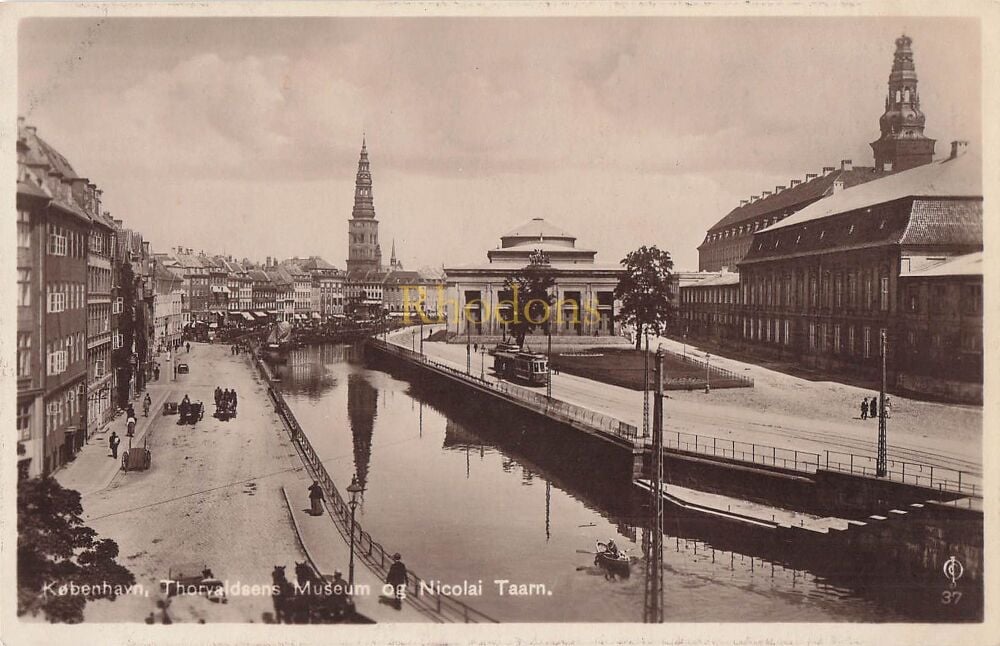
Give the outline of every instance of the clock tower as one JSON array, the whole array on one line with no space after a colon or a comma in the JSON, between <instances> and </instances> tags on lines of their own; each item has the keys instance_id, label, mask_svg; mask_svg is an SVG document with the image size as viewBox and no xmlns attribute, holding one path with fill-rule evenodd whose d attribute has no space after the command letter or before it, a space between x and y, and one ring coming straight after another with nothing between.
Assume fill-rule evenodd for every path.
<instances>
[{"instance_id":1,"label":"clock tower","mask_svg":"<svg viewBox=\"0 0 1000 646\"><path fill-rule=\"evenodd\" d=\"M911 47L912 39L904 34L895 41L896 47L892 69L889 77L888 94L885 103L885 111L880 120L881 137L870 144L873 150L876 170L899 171L929 163L934 155L935 140L923 136L925 118L920 108L917 80Z\"/></svg>"},{"instance_id":2,"label":"clock tower","mask_svg":"<svg viewBox=\"0 0 1000 646\"><path fill-rule=\"evenodd\" d=\"M372 192L372 181L365 138L364 137L359 159L352 216L349 222L349 256L347 260L347 273L354 274L372 270L381 271L381 252L378 240L378 221L375 217Z\"/></svg>"}]
</instances>

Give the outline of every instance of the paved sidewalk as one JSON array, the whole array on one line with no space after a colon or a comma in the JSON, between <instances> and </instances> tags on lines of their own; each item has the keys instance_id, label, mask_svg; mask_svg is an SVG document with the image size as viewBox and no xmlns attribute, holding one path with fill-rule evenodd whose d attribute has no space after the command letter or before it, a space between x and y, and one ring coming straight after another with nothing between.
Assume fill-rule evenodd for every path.
<instances>
[{"instance_id":1,"label":"paved sidewalk","mask_svg":"<svg viewBox=\"0 0 1000 646\"><path fill-rule=\"evenodd\" d=\"M129 439L126 435L126 419L123 413L94 432L73 461L57 472L54 477L64 487L78 491L84 496L101 490L109 486L117 475L121 472L121 454L129 448ZM162 404L169 396L174 387L172 382L153 382L146 386L152 400L149 417L142 417L141 412L141 399L134 403L138 417L134 436L131 440L133 446L142 446L144 439L157 420L161 418ZM112 459L108 439L112 431L116 431L121 439L117 459Z\"/></svg>"},{"instance_id":2,"label":"paved sidewalk","mask_svg":"<svg viewBox=\"0 0 1000 646\"><path fill-rule=\"evenodd\" d=\"M309 512L310 505L307 490L312 481L305 474L299 473L296 478L291 477L285 478L285 489L294 519L294 524L306 551L324 575L332 575L335 570L341 570L345 581L348 577L348 568L350 556L349 545L336 526L329 510L322 516L312 516ZM355 592L354 599L357 612L379 623L411 623L416 622L425 623L433 621L408 603L403 603L400 610L380 601L383 582L360 559L355 557ZM369 594L358 594L360 586L368 586Z\"/></svg>"}]
</instances>

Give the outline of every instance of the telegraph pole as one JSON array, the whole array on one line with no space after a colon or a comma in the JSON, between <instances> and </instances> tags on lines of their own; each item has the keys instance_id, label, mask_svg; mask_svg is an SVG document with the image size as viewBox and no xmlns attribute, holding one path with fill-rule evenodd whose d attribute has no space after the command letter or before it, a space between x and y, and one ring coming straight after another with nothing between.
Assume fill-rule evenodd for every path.
<instances>
[{"instance_id":1,"label":"telegraph pole","mask_svg":"<svg viewBox=\"0 0 1000 646\"><path fill-rule=\"evenodd\" d=\"M887 376L886 364L887 358L887 337L886 330L882 328L880 336L881 372L881 380L878 431L878 439L876 473L876 477L887 477L886 417L886 398Z\"/></svg>"},{"instance_id":2,"label":"telegraph pole","mask_svg":"<svg viewBox=\"0 0 1000 646\"><path fill-rule=\"evenodd\" d=\"M662 623L664 619L663 614L663 549L662 545L664 510L662 486L664 477L663 468L663 437L664 355L662 346L657 349L655 360L655 370L656 388L653 411L651 477L651 495L652 525L646 545L646 571L644 617L644 623Z\"/></svg>"},{"instance_id":3,"label":"telegraph pole","mask_svg":"<svg viewBox=\"0 0 1000 646\"><path fill-rule=\"evenodd\" d=\"M648 333L643 326L643 333L645 345L643 352L644 364L643 411L643 416L642 437L645 438L649 436L649 367L649 358Z\"/></svg>"}]
</instances>

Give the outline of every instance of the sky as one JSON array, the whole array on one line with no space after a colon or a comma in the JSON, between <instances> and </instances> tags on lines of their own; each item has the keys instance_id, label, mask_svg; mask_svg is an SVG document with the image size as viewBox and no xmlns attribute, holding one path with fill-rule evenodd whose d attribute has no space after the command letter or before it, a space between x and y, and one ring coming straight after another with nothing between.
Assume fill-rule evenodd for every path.
<instances>
[{"instance_id":1,"label":"sky","mask_svg":"<svg viewBox=\"0 0 1000 646\"><path fill-rule=\"evenodd\" d=\"M104 191L104 207L162 251L177 245L254 259L318 255L343 268L347 254L347 230L362 134L367 139L383 256L387 262L392 241L407 268L483 262L502 234L532 217L542 217L580 237L577 245L598 250L598 261L615 263L634 247L654 244L671 252L677 269L697 269L697 249L707 229L744 199L850 158L857 165L873 165L870 141L877 140L896 36L911 35L927 136L937 139L937 155L946 155L954 138L981 142L980 26L977 19L917 18L317 18L31 18L19 23L18 111L39 134Z\"/></svg>"}]
</instances>

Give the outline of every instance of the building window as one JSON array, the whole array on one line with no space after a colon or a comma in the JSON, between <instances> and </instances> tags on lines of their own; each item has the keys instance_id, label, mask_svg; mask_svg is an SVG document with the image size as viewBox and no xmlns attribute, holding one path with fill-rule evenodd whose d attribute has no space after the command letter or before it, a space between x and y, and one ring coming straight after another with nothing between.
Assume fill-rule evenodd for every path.
<instances>
[{"instance_id":1,"label":"building window","mask_svg":"<svg viewBox=\"0 0 1000 646\"><path fill-rule=\"evenodd\" d=\"M31 270L28 268L18 268L18 306L26 307L31 305Z\"/></svg>"},{"instance_id":2,"label":"building window","mask_svg":"<svg viewBox=\"0 0 1000 646\"><path fill-rule=\"evenodd\" d=\"M816 323L809 323L809 349L814 352L816 348Z\"/></svg>"},{"instance_id":3,"label":"building window","mask_svg":"<svg viewBox=\"0 0 1000 646\"><path fill-rule=\"evenodd\" d=\"M835 278L834 287L834 307L839 310L843 308L843 280L842 275L838 273Z\"/></svg>"},{"instance_id":4,"label":"building window","mask_svg":"<svg viewBox=\"0 0 1000 646\"><path fill-rule=\"evenodd\" d=\"M835 324L833 330L833 350L835 354L840 354L841 350L841 324Z\"/></svg>"},{"instance_id":5,"label":"building window","mask_svg":"<svg viewBox=\"0 0 1000 646\"><path fill-rule=\"evenodd\" d=\"M60 374L66 370L67 364L67 356L65 350L56 350L47 354L47 374L50 376L54 376Z\"/></svg>"},{"instance_id":6,"label":"building window","mask_svg":"<svg viewBox=\"0 0 1000 646\"><path fill-rule=\"evenodd\" d=\"M865 274L864 296L866 309L872 309L873 301L873 286L871 274Z\"/></svg>"},{"instance_id":7,"label":"building window","mask_svg":"<svg viewBox=\"0 0 1000 646\"><path fill-rule=\"evenodd\" d=\"M848 327L848 354L852 356L855 354L855 327L852 325Z\"/></svg>"},{"instance_id":8,"label":"building window","mask_svg":"<svg viewBox=\"0 0 1000 646\"><path fill-rule=\"evenodd\" d=\"M67 238L63 233L61 228L53 226L50 230L48 245L48 254L58 256L66 256L67 250Z\"/></svg>"},{"instance_id":9,"label":"building window","mask_svg":"<svg viewBox=\"0 0 1000 646\"><path fill-rule=\"evenodd\" d=\"M934 285L932 289L932 297L930 303L930 308L933 313L938 314L944 313L947 299L947 290L945 285Z\"/></svg>"},{"instance_id":10,"label":"building window","mask_svg":"<svg viewBox=\"0 0 1000 646\"><path fill-rule=\"evenodd\" d=\"M821 352L826 352L829 346L828 333L828 327L826 323L822 323L824 324L820 324L819 333L819 340L820 348L819 348Z\"/></svg>"},{"instance_id":11,"label":"building window","mask_svg":"<svg viewBox=\"0 0 1000 646\"><path fill-rule=\"evenodd\" d=\"M815 308L818 302L817 285L817 278L814 276L810 276L809 280L810 302L810 306Z\"/></svg>"},{"instance_id":12,"label":"building window","mask_svg":"<svg viewBox=\"0 0 1000 646\"><path fill-rule=\"evenodd\" d=\"M30 332L17 332L17 377L22 378L29 377L31 373L31 342L32 336Z\"/></svg>"},{"instance_id":13,"label":"building window","mask_svg":"<svg viewBox=\"0 0 1000 646\"><path fill-rule=\"evenodd\" d=\"M916 286L910 286L907 290L907 311L912 312L919 312L919 288Z\"/></svg>"},{"instance_id":14,"label":"building window","mask_svg":"<svg viewBox=\"0 0 1000 646\"><path fill-rule=\"evenodd\" d=\"M871 328L866 325L863 329L863 357L867 359L871 357Z\"/></svg>"},{"instance_id":15,"label":"building window","mask_svg":"<svg viewBox=\"0 0 1000 646\"><path fill-rule=\"evenodd\" d=\"M31 440L30 427L31 402L19 403L17 405L16 425L17 429L18 441L27 441Z\"/></svg>"},{"instance_id":16,"label":"building window","mask_svg":"<svg viewBox=\"0 0 1000 646\"><path fill-rule=\"evenodd\" d=\"M888 311L889 307L889 279L886 275L880 278L880 310L884 311Z\"/></svg>"},{"instance_id":17,"label":"building window","mask_svg":"<svg viewBox=\"0 0 1000 646\"><path fill-rule=\"evenodd\" d=\"M49 285L47 294L48 298L48 304L47 311L50 313L56 313L63 312L66 307L66 293L57 290L58 286Z\"/></svg>"},{"instance_id":18,"label":"building window","mask_svg":"<svg viewBox=\"0 0 1000 646\"><path fill-rule=\"evenodd\" d=\"M983 348L982 345L982 335L981 331L965 330L961 334L961 339L960 341L962 350L968 352L981 353Z\"/></svg>"},{"instance_id":19,"label":"building window","mask_svg":"<svg viewBox=\"0 0 1000 646\"><path fill-rule=\"evenodd\" d=\"M18 249L29 249L31 245L31 233L30 212L23 210L18 210L17 223Z\"/></svg>"},{"instance_id":20,"label":"building window","mask_svg":"<svg viewBox=\"0 0 1000 646\"><path fill-rule=\"evenodd\" d=\"M783 340L785 345L790 345L790 323L787 318L784 322L784 335Z\"/></svg>"},{"instance_id":21,"label":"building window","mask_svg":"<svg viewBox=\"0 0 1000 646\"><path fill-rule=\"evenodd\" d=\"M962 309L964 314L969 315L981 315L983 310L982 291L982 285L976 284L962 286Z\"/></svg>"}]
</instances>

